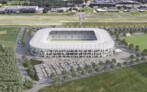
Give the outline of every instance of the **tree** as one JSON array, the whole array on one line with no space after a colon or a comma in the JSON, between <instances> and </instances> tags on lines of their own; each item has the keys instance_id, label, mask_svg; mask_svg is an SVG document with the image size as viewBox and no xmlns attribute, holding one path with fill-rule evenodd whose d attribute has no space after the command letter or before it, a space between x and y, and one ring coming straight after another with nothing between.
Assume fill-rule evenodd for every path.
<instances>
[{"instance_id":1,"label":"tree","mask_svg":"<svg viewBox=\"0 0 147 92\"><path fill-rule=\"evenodd\" d=\"M60 77L56 77L55 83L56 82L60 82L61 81Z\"/></svg>"},{"instance_id":2,"label":"tree","mask_svg":"<svg viewBox=\"0 0 147 92\"><path fill-rule=\"evenodd\" d=\"M81 75L85 75L85 71L83 69L81 72Z\"/></svg>"},{"instance_id":3,"label":"tree","mask_svg":"<svg viewBox=\"0 0 147 92\"><path fill-rule=\"evenodd\" d=\"M101 61L99 61L99 65L102 66L103 64L103 62Z\"/></svg>"},{"instance_id":4,"label":"tree","mask_svg":"<svg viewBox=\"0 0 147 92\"><path fill-rule=\"evenodd\" d=\"M92 66L95 70L96 66L97 66L95 62L92 62Z\"/></svg>"},{"instance_id":5,"label":"tree","mask_svg":"<svg viewBox=\"0 0 147 92\"><path fill-rule=\"evenodd\" d=\"M131 60L134 59L134 55L130 55L130 58Z\"/></svg>"},{"instance_id":6,"label":"tree","mask_svg":"<svg viewBox=\"0 0 147 92\"><path fill-rule=\"evenodd\" d=\"M64 75L63 78L64 80L68 80L69 79L68 75Z\"/></svg>"},{"instance_id":7,"label":"tree","mask_svg":"<svg viewBox=\"0 0 147 92\"><path fill-rule=\"evenodd\" d=\"M144 57L142 57L141 60L145 62L146 62L146 58Z\"/></svg>"},{"instance_id":8,"label":"tree","mask_svg":"<svg viewBox=\"0 0 147 92\"><path fill-rule=\"evenodd\" d=\"M101 71L100 70L99 67L96 67L95 70L97 72Z\"/></svg>"},{"instance_id":9,"label":"tree","mask_svg":"<svg viewBox=\"0 0 147 92\"><path fill-rule=\"evenodd\" d=\"M49 13L47 12L51 9L49 7L45 7L43 11L43 13Z\"/></svg>"},{"instance_id":10,"label":"tree","mask_svg":"<svg viewBox=\"0 0 147 92\"><path fill-rule=\"evenodd\" d=\"M139 59L138 57L135 61L136 61L138 64L140 60Z\"/></svg>"},{"instance_id":11,"label":"tree","mask_svg":"<svg viewBox=\"0 0 147 92\"><path fill-rule=\"evenodd\" d=\"M112 65L114 63L115 64L116 63L116 59L112 59L111 61Z\"/></svg>"},{"instance_id":12,"label":"tree","mask_svg":"<svg viewBox=\"0 0 147 92\"><path fill-rule=\"evenodd\" d=\"M142 52L142 56L143 56L147 55L147 49L144 49Z\"/></svg>"},{"instance_id":13,"label":"tree","mask_svg":"<svg viewBox=\"0 0 147 92\"><path fill-rule=\"evenodd\" d=\"M106 60L106 64L110 64L112 62L110 60Z\"/></svg>"},{"instance_id":14,"label":"tree","mask_svg":"<svg viewBox=\"0 0 147 92\"><path fill-rule=\"evenodd\" d=\"M130 63L132 66L134 64L134 60L131 60Z\"/></svg>"},{"instance_id":15,"label":"tree","mask_svg":"<svg viewBox=\"0 0 147 92\"><path fill-rule=\"evenodd\" d=\"M121 63L117 63L117 67L121 67Z\"/></svg>"},{"instance_id":16,"label":"tree","mask_svg":"<svg viewBox=\"0 0 147 92\"><path fill-rule=\"evenodd\" d=\"M50 78L55 78L56 76L54 72L53 72L50 74Z\"/></svg>"},{"instance_id":17,"label":"tree","mask_svg":"<svg viewBox=\"0 0 147 92\"><path fill-rule=\"evenodd\" d=\"M124 39L122 40L123 44L127 46L128 44L126 41L126 39Z\"/></svg>"},{"instance_id":18,"label":"tree","mask_svg":"<svg viewBox=\"0 0 147 92\"><path fill-rule=\"evenodd\" d=\"M62 75L67 75L67 72L68 71L64 70L60 73L62 73Z\"/></svg>"},{"instance_id":19,"label":"tree","mask_svg":"<svg viewBox=\"0 0 147 92\"><path fill-rule=\"evenodd\" d=\"M76 72L72 72L72 76L74 79L77 75L76 74Z\"/></svg>"},{"instance_id":20,"label":"tree","mask_svg":"<svg viewBox=\"0 0 147 92\"><path fill-rule=\"evenodd\" d=\"M105 72L107 70L107 66L104 66L103 69Z\"/></svg>"},{"instance_id":21,"label":"tree","mask_svg":"<svg viewBox=\"0 0 147 92\"><path fill-rule=\"evenodd\" d=\"M29 89L33 88L33 86L34 82L31 80L25 78L25 80L23 84L24 89Z\"/></svg>"},{"instance_id":22,"label":"tree","mask_svg":"<svg viewBox=\"0 0 147 92\"><path fill-rule=\"evenodd\" d=\"M78 72L82 70L83 69L79 66L78 65L77 70Z\"/></svg>"},{"instance_id":23,"label":"tree","mask_svg":"<svg viewBox=\"0 0 147 92\"><path fill-rule=\"evenodd\" d=\"M136 56L137 58L141 56L140 55L139 53L136 53Z\"/></svg>"},{"instance_id":24,"label":"tree","mask_svg":"<svg viewBox=\"0 0 147 92\"><path fill-rule=\"evenodd\" d=\"M135 50L137 53L139 51L139 47L140 46L136 45Z\"/></svg>"},{"instance_id":25,"label":"tree","mask_svg":"<svg viewBox=\"0 0 147 92\"><path fill-rule=\"evenodd\" d=\"M91 68L90 70L89 68L88 73L92 74L93 72Z\"/></svg>"},{"instance_id":26,"label":"tree","mask_svg":"<svg viewBox=\"0 0 147 92\"><path fill-rule=\"evenodd\" d=\"M114 69L115 65L113 64L111 64L110 67L112 69Z\"/></svg>"},{"instance_id":27,"label":"tree","mask_svg":"<svg viewBox=\"0 0 147 92\"><path fill-rule=\"evenodd\" d=\"M116 34L116 41L117 41L121 40L119 38L119 36L120 35Z\"/></svg>"},{"instance_id":28,"label":"tree","mask_svg":"<svg viewBox=\"0 0 147 92\"><path fill-rule=\"evenodd\" d=\"M89 65L85 65L84 70L85 68L87 72L90 68L90 66Z\"/></svg>"},{"instance_id":29,"label":"tree","mask_svg":"<svg viewBox=\"0 0 147 92\"><path fill-rule=\"evenodd\" d=\"M75 71L72 67L70 70L71 74L72 73Z\"/></svg>"},{"instance_id":30,"label":"tree","mask_svg":"<svg viewBox=\"0 0 147 92\"><path fill-rule=\"evenodd\" d=\"M131 43L129 46L129 49L133 49L134 47L135 46Z\"/></svg>"},{"instance_id":31,"label":"tree","mask_svg":"<svg viewBox=\"0 0 147 92\"><path fill-rule=\"evenodd\" d=\"M123 65L127 66L128 65L127 61L124 61Z\"/></svg>"}]
</instances>

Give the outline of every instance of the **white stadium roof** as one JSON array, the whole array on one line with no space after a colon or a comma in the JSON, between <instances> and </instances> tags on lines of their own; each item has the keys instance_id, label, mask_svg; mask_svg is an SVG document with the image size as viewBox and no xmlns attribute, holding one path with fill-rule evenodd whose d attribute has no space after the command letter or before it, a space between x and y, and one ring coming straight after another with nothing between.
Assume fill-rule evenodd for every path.
<instances>
[{"instance_id":1,"label":"white stadium roof","mask_svg":"<svg viewBox=\"0 0 147 92\"><path fill-rule=\"evenodd\" d=\"M114 43L108 32L102 29L96 28L44 28L46 29L42 29L38 31L37 31L33 38L31 39L30 44L31 47L45 50L55 50L53 49L58 50L89 50L94 49L92 50L105 49L112 48L114 47ZM96 37L97 37L97 40L92 40L76 41L53 41L49 39L49 35L51 31L92 31L94 32Z\"/></svg>"}]
</instances>

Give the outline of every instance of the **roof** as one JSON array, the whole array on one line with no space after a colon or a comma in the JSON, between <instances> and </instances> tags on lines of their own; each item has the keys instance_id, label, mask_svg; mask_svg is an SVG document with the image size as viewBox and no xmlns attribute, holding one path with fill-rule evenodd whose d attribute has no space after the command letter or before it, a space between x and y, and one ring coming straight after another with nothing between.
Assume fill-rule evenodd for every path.
<instances>
[{"instance_id":1,"label":"roof","mask_svg":"<svg viewBox=\"0 0 147 92\"><path fill-rule=\"evenodd\" d=\"M31 47L45 50L51 49L51 50L55 49L59 50L63 49L64 50L75 50L73 49L79 50L77 49L81 50L94 49L92 50L104 49L113 48L114 44L114 43L108 32L102 29L96 28L44 28L46 29L42 29L36 32L36 33L31 40L29 44L30 44ZM49 33L52 31L94 31L95 34L97 38L97 40L85 41L54 41L48 40L49 36Z\"/></svg>"},{"instance_id":2,"label":"roof","mask_svg":"<svg viewBox=\"0 0 147 92\"><path fill-rule=\"evenodd\" d=\"M29 8L37 9L39 7L37 6L8 6L6 9L6 11L19 11L24 8L25 9L31 9Z\"/></svg>"}]
</instances>

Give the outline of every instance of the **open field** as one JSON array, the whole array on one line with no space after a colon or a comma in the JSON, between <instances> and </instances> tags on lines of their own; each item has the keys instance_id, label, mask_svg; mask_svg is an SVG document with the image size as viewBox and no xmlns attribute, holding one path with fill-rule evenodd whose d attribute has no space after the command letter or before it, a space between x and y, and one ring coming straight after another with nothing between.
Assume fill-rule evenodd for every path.
<instances>
[{"instance_id":1,"label":"open field","mask_svg":"<svg viewBox=\"0 0 147 92\"><path fill-rule=\"evenodd\" d=\"M119 13L98 13L88 14L88 12L85 16L85 20L92 21L97 21L95 20L100 21L107 21L105 20L109 21L113 20L114 21L121 21L121 20L125 21L126 19L126 21L131 20L136 21L134 20L138 21L137 20L143 21L147 20L146 17L147 17L147 13L145 12L146 13L141 13L137 10L131 10L131 12L129 13L124 13L123 10L118 10L121 12Z\"/></svg>"},{"instance_id":2,"label":"open field","mask_svg":"<svg viewBox=\"0 0 147 92\"><path fill-rule=\"evenodd\" d=\"M46 20L56 20L57 21L61 20L65 21L63 20L74 21L79 20L79 17L77 16L62 16L64 15L60 16L52 16L54 15L50 16L40 15L33 16L32 15L30 16L29 16L25 15L27 16L23 15L25 16L20 15L19 17L19 15L13 16L5 15L4 17L4 15L0 17L0 20L10 20L8 21L13 20L26 20L24 21L29 20L36 20L37 21L44 20L48 21Z\"/></svg>"},{"instance_id":3,"label":"open field","mask_svg":"<svg viewBox=\"0 0 147 92\"><path fill-rule=\"evenodd\" d=\"M5 32L5 34L0 34L0 44L1 44L7 47L13 47L14 49L16 40L18 34L20 30L20 28L6 28L0 27L0 33L3 32Z\"/></svg>"},{"instance_id":4,"label":"open field","mask_svg":"<svg viewBox=\"0 0 147 92\"><path fill-rule=\"evenodd\" d=\"M147 34L142 35L134 36L123 38L121 39L127 39L125 40L129 43L133 43L135 45L133 46L139 45L140 46L140 50L142 50L147 49Z\"/></svg>"},{"instance_id":5,"label":"open field","mask_svg":"<svg viewBox=\"0 0 147 92\"><path fill-rule=\"evenodd\" d=\"M143 64L137 65L130 67L114 71L105 73L100 75L97 75L81 79L80 79L73 81L61 84L57 84L47 87L41 89L37 92L146 92L147 88L147 73L146 75L147 69L147 63L145 63Z\"/></svg>"}]
</instances>

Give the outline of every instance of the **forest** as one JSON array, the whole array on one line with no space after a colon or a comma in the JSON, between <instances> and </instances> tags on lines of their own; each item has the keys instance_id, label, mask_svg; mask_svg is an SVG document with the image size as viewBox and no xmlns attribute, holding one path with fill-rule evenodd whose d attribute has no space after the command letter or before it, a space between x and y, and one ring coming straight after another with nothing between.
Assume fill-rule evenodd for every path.
<instances>
[{"instance_id":1,"label":"forest","mask_svg":"<svg viewBox=\"0 0 147 92\"><path fill-rule=\"evenodd\" d=\"M0 68L0 92L23 92L22 78L17 65L16 59L15 57L13 48L9 47L3 47L1 44L0 46L0 63L1 61Z\"/></svg>"}]
</instances>

